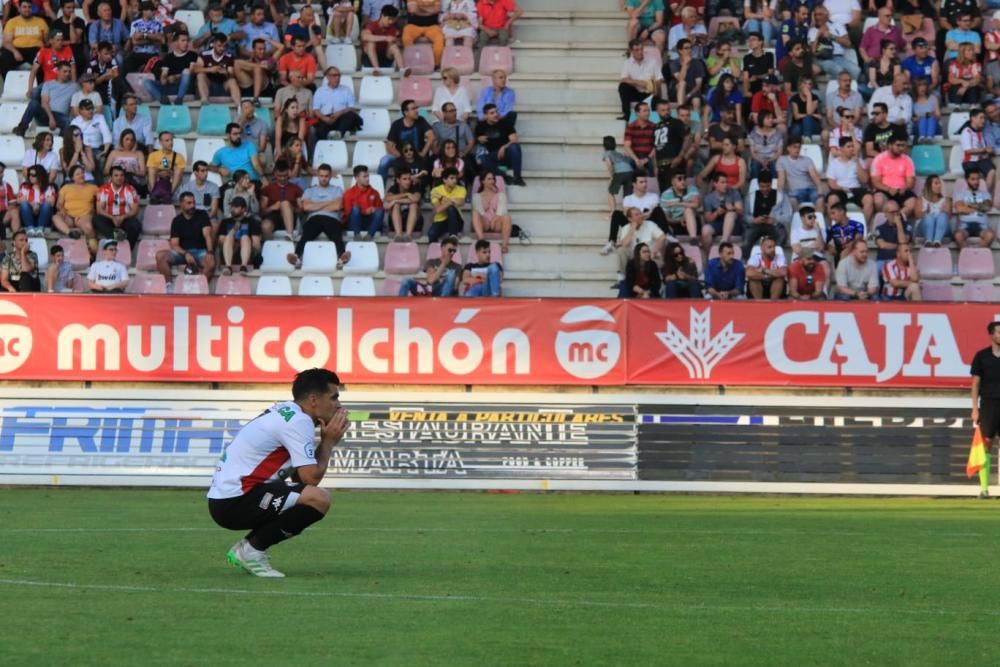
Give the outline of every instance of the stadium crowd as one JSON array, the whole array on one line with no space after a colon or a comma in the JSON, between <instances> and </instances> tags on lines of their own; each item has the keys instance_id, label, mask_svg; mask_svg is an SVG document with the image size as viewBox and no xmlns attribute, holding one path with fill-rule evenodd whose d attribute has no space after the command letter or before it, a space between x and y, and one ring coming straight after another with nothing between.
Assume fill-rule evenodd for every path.
<instances>
[{"instance_id":1,"label":"stadium crowd","mask_svg":"<svg viewBox=\"0 0 1000 667\"><path fill-rule=\"evenodd\" d=\"M621 10L627 14L628 51L618 87L625 133L604 138L604 162L608 171L609 235L601 253L618 255L620 297L754 298L919 300L926 285L917 262L947 256L947 268L933 277L951 279L950 242L980 263L988 263L988 280L994 278L990 248L996 236L989 216L997 207L996 160L1000 153L1000 14L996 0L873 0L862 5L858 0L681 0L621 0ZM952 144L950 166L945 151Z\"/></svg>"},{"instance_id":2,"label":"stadium crowd","mask_svg":"<svg viewBox=\"0 0 1000 667\"><path fill-rule=\"evenodd\" d=\"M357 134L365 125L352 85L342 85L340 68L327 60L327 44L355 47L372 76L386 78L383 69L410 75L403 49L429 41L435 69L440 69L445 46L463 45L471 63L473 47L507 46L521 11L513 0L324 0L320 6L293 6L285 0L247 1L162 0L137 2L24 0L4 4L0 71L9 87L13 73L30 68L23 96L28 105L12 133L31 142L16 177L4 177L0 199L0 287L7 291L73 291L120 292L129 287L127 263L115 259L127 243L130 257L148 235L147 218L168 211L163 233L170 241L151 258L167 292L173 291L175 275L243 277L265 262L264 244L275 238L295 243L284 259L292 267L301 267L310 242L324 236L335 245L337 268L352 261L344 239L371 242L384 234L396 242L409 243L425 229L424 203L431 209L427 240L440 243L442 258L428 258L422 278L403 281L399 294L501 296L502 262L512 234L520 234L508 211L506 187L526 185L521 173L522 155L516 128L515 93L506 83L512 61L506 48L506 66L497 66L474 105L455 68L445 67L428 115L411 99L401 100L402 116L388 126L384 154L368 165L354 160L350 189L329 163L315 160L321 142ZM175 149L180 133L154 127L144 98L159 106L160 117L199 99L204 115L217 98L232 106L214 134L224 136L226 143L189 166L185 151ZM464 265L442 257L468 232L477 239ZM58 240L45 248L47 269L42 273L35 239ZM82 263L91 265L85 279L76 273Z\"/></svg>"}]
</instances>

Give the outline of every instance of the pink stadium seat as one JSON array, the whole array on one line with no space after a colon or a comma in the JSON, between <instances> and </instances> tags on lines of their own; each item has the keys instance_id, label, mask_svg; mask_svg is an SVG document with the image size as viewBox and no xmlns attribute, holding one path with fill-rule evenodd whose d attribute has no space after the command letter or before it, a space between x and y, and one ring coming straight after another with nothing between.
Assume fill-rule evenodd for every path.
<instances>
[{"instance_id":1,"label":"pink stadium seat","mask_svg":"<svg viewBox=\"0 0 1000 667\"><path fill-rule=\"evenodd\" d=\"M493 46L487 46L482 49L480 53L480 59L479 72L481 76L490 77L495 70L502 70L510 74L513 70L513 63L512 52L509 47Z\"/></svg>"},{"instance_id":2,"label":"pink stadium seat","mask_svg":"<svg viewBox=\"0 0 1000 667\"><path fill-rule=\"evenodd\" d=\"M994 287L991 280L986 281L975 281L967 283L962 287L962 300L973 302L992 302L996 300Z\"/></svg>"},{"instance_id":3,"label":"pink stadium seat","mask_svg":"<svg viewBox=\"0 0 1000 667\"><path fill-rule=\"evenodd\" d=\"M169 234L172 220L176 215L176 211L172 205L148 205L145 210L142 221L142 228L143 234L149 235L164 236Z\"/></svg>"},{"instance_id":4,"label":"pink stadium seat","mask_svg":"<svg viewBox=\"0 0 1000 667\"><path fill-rule=\"evenodd\" d=\"M91 262L91 256L86 242L83 238L77 239L67 238L59 238L58 244L64 249L65 259L70 262L74 270L78 270L88 268Z\"/></svg>"},{"instance_id":5,"label":"pink stadium seat","mask_svg":"<svg viewBox=\"0 0 1000 667\"><path fill-rule=\"evenodd\" d=\"M719 257L719 248L718 244L713 244L709 251L708 258L710 260ZM733 248L734 252L734 258L738 260L742 260L742 248L739 244L734 244Z\"/></svg>"},{"instance_id":6,"label":"pink stadium seat","mask_svg":"<svg viewBox=\"0 0 1000 667\"><path fill-rule=\"evenodd\" d=\"M413 242L406 243L400 242L392 242L386 247L384 262L384 270L386 274L409 275L420 271L420 256L417 244Z\"/></svg>"},{"instance_id":7,"label":"pink stadium seat","mask_svg":"<svg viewBox=\"0 0 1000 667\"><path fill-rule=\"evenodd\" d=\"M176 277L174 283L174 293L188 295L205 295L210 294L207 278L203 275L187 275L181 274Z\"/></svg>"},{"instance_id":8,"label":"pink stadium seat","mask_svg":"<svg viewBox=\"0 0 1000 667\"><path fill-rule=\"evenodd\" d=\"M232 295L236 296L251 295L253 291L251 279L245 276L237 275L221 276L216 280L215 295Z\"/></svg>"},{"instance_id":9,"label":"pink stadium seat","mask_svg":"<svg viewBox=\"0 0 1000 667\"><path fill-rule=\"evenodd\" d=\"M503 265L503 255L500 242L491 240L490 243L490 261Z\"/></svg>"},{"instance_id":10,"label":"pink stadium seat","mask_svg":"<svg viewBox=\"0 0 1000 667\"><path fill-rule=\"evenodd\" d=\"M441 68L452 67L457 70L460 75L465 75L472 74L475 70L475 66L473 50L471 44L464 44L446 47L443 53Z\"/></svg>"},{"instance_id":11,"label":"pink stadium seat","mask_svg":"<svg viewBox=\"0 0 1000 667\"><path fill-rule=\"evenodd\" d=\"M646 177L647 188L647 192L655 194L660 194L658 179L655 177Z\"/></svg>"},{"instance_id":12,"label":"pink stadium seat","mask_svg":"<svg viewBox=\"0 0 1000 667\"><path fill-rule=\"evenodd\" d=\"M146 80L155 80L154 74L136 72L126 75L126 80L139 99L141 103L146 103L154 101L145 88L143 82Z\"/></svg>"},{"instance_id":13,"label":"pink stadium seat","mask_svg":"<svg viewBox=\"0 0 1000 667\"><path fill-rule=\"evenodd\" d=\"M401 102L406 99L412 99L420 107L429 107L433 100L433 85L430 77L424 76L409 76L400 81L398 98L397 102Z\"/></svg>"},{"instance_id":14,"label":"pink stadium seat","mask_svg":"<svg viewBox=\"0 0 1000 667\"><path fill-rule=\"evenodd\" d=\"M681 244L687 256L694 262L697 267L699 275L703 275L703 262L701 250L697 245L689 244Z\"/></svg>"},{"instance_id":15,"label":"pink stadium seat","mask_svg":"<svg viewBox=\"0 0 1000 667\"><path fill-rule=\"evenodd\" d=\"M917 267L921 277L930 280L949 280L953 274L953 266L950 249L946 248L935 248L925 247L919 251L917 259Z\"/></svg>"},{"instance_id":16,"label":"pink stadium seat","mask_svg":"<svg viewBox=\"0 0 1000 667\"><path fill-rule=\"evenodd\" d=\"M399 295L399 289L402 281L399 277L393 276L386 276L382 284L381 295L394 297Z\"/></svg>"},{"instance_id":17,"label":"pink stadium seat","mask_svg":"<svg viewBox=\"0 0 1000 667\"><path fill-rule=\"evenodd\" d=\"M166 282L163 276L158 273L136 273L130 282L126 290L127 293L138 294L166 294Z\"/></svg>"},{"instance_id":18,"label":"pink stadium seat","mask_svg":"<svg viewBox=\"0 0 1000 667\"><path fill-rule=\"evenodd\" d=\"M136 269L140 271L151 271L156 269L156 254L161 250L169 250L169 242L165 240L160 240L146 239L139 242L136 255Z\"/></svg>"},{"instance_id":19,"label":"pink stadium seat","mask_svg":"<svg viewBox=\"0 0 1000 667\"><path fill-rule=\"evenodd\" d=\"M947 302L953 300L953 290L950 282L938 281L925 281L921 283L921 292L923 300L928 301L940 301Z\"/></svg>"},{"instance_id":20,"label":"pink stadium seat","mask_svg":"<svg viewBox=\"0 0 1000 667\"><path fill-rule=\"evenodd\" d=\"M412 74L425 75L429 75L434 72L435 66L433 50L430 44L426 43L416 43L404 49L404 67L409 68Z\"/></svg>"},{"instance_id":21,"label":"pink stadium seat","mask_svg":"<svg viewBox=\"0 0 1000 667\"><path fill-rule=\"evenodd\" d=\"M490 85L490 81L488 80L481 81L470 77L461 77L460 79L459 86L465 89L470 99L473 103L477 100L482 86L486 86Z\"/></svg>"},{"instance_id":22,"label":"pink stadium seat","mask_svg":"<svg viewBox=\"0 0 1000 667\"><path fill-rule=\"evenodd\" d=\"M118 241L118 250L116 260L128 267L132 265L132 252L130 244L127 240Z\"/></svg>"},{"instance_id":23,"label":"pink stadium seat","mask_svg":"<svg viewBox=\"0 0 1000 667\"><path fill-rule=\"evenodd\" d=\"M992 252L990 248L978 248L966 247L961 250L959 255L958 262L959 275L965 280L969 280L992 279L994 275L994 266Z\"/></svg>"}]
</instances>

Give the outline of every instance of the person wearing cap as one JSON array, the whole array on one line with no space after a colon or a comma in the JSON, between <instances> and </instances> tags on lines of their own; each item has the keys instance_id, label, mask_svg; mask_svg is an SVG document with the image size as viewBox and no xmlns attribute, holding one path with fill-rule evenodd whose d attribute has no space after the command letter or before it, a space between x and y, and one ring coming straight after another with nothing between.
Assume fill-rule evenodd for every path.
<instances>
[{"instance_id":1,"label":"person wearing cap","mask_svg":"<svg viewBox=\"0 0 1000 667\"><path fill-rule=\"evenodd\" d=\"M827 299L826 295L829 287L830 274L825 261L825 255L819 252L813 252L805 255L792 263L788 271L789 287L789 297L793 300L806 301Z\"/></svg>"},{"instance_id":2,"label":"person wearing cap","mask_svg":"<svg viewBox=\"0 0 1000 667\"><path fill-rule=\"evenodd\" d=\"M125 47L129 55L125 63L125 72L141 72L146 63L154 56L159 55L161 47L165 44L164 25L155 18L156 4L147 0L140 4L141 17L131 23L129 40Z\"/></svg>"},{"instance_id":3,"label":"person wearing cap","mask_svg":"<svg viewBox=\"0 0 1000 667\"><path fill-rule=\"evenodd\" d=\"M39 51L44 45L44 40L49 31L48 25L43 18L33 15L33 4L31 0L20 0L17 5L18 14L6 22L3 28L3 43L0 52L0 74L6 77L7 73L18 68L23 64L33 62Z\"/></svg>"},{"instance_id":4,"label":"person wearing cap","mask_svg":"<svg viewBox=\"0 0 1000 667\"><path fill-rule=\"evenodd\" d=\"M126 182L124 169L120 166L112 166L110 180L99 188L96 197L96 211L93 222L96 234L100 238L128 239L131 248L137 248L142 227L137 217L139 210L139 197L135 188Z\"/></svg>"},{"instance_id":5,"label":"person wearing cap","mask_svg":"<svg viewBox=\"0 0 1000 667\"><path fill-rule=\"evenodd\" d=\"M96 115L94 103L89 99L82 99L79 104L77 116L70 121L70 125L78 127L81 131L84 144L93 150L99 173L103 173L103 161L110 152L112 145L111 133L103 114Z\"/></svg>"},{"instance_id":6,"label":"person wearing cap","mask_svg":"<svg viewBox=\"0 0 1000 667\"><path fill-rule=\"evenodd\" d=\"M925 78L929 80L929 89L936 92L941 84L941 75L940 66L926 39L920 37L912 41L913 53L903 60L901 64L902 69L908 76L912 87L916 79Z\"/></svg>"},{"instance_id":7,"label":"person wearing cap","mask_svg":"<svg viewBox=\"0 0 1000 667\"><path fill-rule=\"evenodd\" d=\"M104 109L103 100L100 94L95 90L96 82L96 75L90 72L83 74L80 80L80 85L81 89L74 93L71 99L70 115L74 118L79 115L79 105L85 99L89 100L93 105L95 114L103 117L104 113Z\"/></svg>"},{"instance_id":8,"label":"person wearing cap","mask_svg":"<svg viewBox=\"0 0 1000 667\"><path fill-rule=\"evenodd\" d=\"M91 292L100 293L123 293L129 282L128 268L116 259L118 250L118 242L113 239L104 239L100 244L101 255L102 259L94 262L90 267L86 279L87 287Z\"/></svg>"},{"instance_id":9,"label":"person wearing cap","mask_svg":"<svg viewBox=\"0 0 1000 667\"><path fill-rule=\"evenodd\" d=\"M71 66L70 79L76 81L76 62L72 48L64 41L63 33L54 27L49 33L49 44L40 49L34 61L28 77L28 85L26 97L40 102L41 90L43 83L57 79L58 62L69 62Z\"/></svg>"},{"instance_id":10,"label":"person wearing cap","mask_svg":"<svg viewBox=\"0 0 1000 667\"><path fill-rule=\"evenodd\" d=\"M217 34L221 34L227 36L227 51L233 56L237 56L237 45L244 37L239 25L232 19L224 16L224 11L221 4L214 2L208 6L206 23L197 31L192 43L194 48L200 50L210 47L210 39Z\"/></svg>"},{"instance_id":11,"label":"person wearing cap","mask_svg":"<svg viewBox=\"0 0 1000 667\"><path fill-rule=\"evenodd\" d=\"M241 196L235 196L230 200L231 216L223 220L221 224L223 265L222 275L231 275L235 267L233 263L236 243L239 243L240 261L238 268L240 273L244 275L248 274L255 255L259 254L261 247L261 231L260 222L250 215L246 199Z\"/></svg>"},{"instance_id":12,"label":"person wearing cap","mask_svg":"<svg viewBox=\"0 0 1000 667\"><path fill-rule=\"evenodd\" d=\"M72 96L80 89L71 79L72 65L68 62L59 62L56 69L57 79L42 84L41 93L37 103L34 99L30 100L20 122L12 131L16 136L23 136L33 119L40 126L47 127L52 130L65 128L70 121L70 108Z\"/></svg>"},{"instance_id":13,"label":"person wearing cap","mask_svg":"<svg viewBox=\"0 0 1000 667\"><path fill-rule=\"evenodd\" d=\"M199 95L201 100L206 100L210 97L229 95L238 108L240 104L240 91L235 77L234 58L227 50L228 37L220 33L212 36L211 43L212 48L201 53L192 66L192 71L196 76Z\"/></svg>"},{"instance_id":14,"label":"person wearing cap","mask_svg":"<svg viewBox=\"0 0 1000 667\"><path fill-rule=\"evenodd\" d=\"M168 284L168 292L172 291L172 266L184 265L186 274L193 274L200 270L203 275L209 279L213 276L216 264L211 223L207 215L195 207L194 195L185 191L180 198L180 212L171 223L169 249L158 251L156 255L157 270L163 275Z\"/></svg>"}]
</instances>

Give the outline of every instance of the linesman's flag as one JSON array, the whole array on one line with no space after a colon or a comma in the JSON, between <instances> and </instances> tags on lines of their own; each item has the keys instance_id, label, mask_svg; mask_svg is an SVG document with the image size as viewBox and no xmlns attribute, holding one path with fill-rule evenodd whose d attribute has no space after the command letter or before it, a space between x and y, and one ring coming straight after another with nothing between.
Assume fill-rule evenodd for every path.
<instances>
[{"instance_id":1,"label":"linesman's flag","mask_svg":"<svg viewBox=\"0 0 1000 667\"><path fill-rule=\"evenodd\" d=\"M985 444L981 434L980 428L977 426L974 433L968 457L966 471L967 477L971 478L981 470L985 464L986 457L985 450Z\"/></svg>"}]
</instances>

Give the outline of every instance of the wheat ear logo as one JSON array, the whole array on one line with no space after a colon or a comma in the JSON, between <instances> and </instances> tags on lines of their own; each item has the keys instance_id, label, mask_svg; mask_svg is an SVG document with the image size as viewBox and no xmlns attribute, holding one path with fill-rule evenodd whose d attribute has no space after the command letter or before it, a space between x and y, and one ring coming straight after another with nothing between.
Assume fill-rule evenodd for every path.
<instances>
[{"instance_id":1,"label":"wheat ear logo","mask_svg":"<svg viewBox=\"0 0 1000 667\"><path fill-rule=\"evenodd\" d=\"M713 337L711 333L711 308L707 308L700 314L693 307L690 311L690 333L686 335L677 328L671 320L666 322L666 331L656 333L657 338L680 360L687 370L691 379L708 379L714 367L744 338L745 334L735 332L732 320Z\"/></svg>"}]
</instances>

